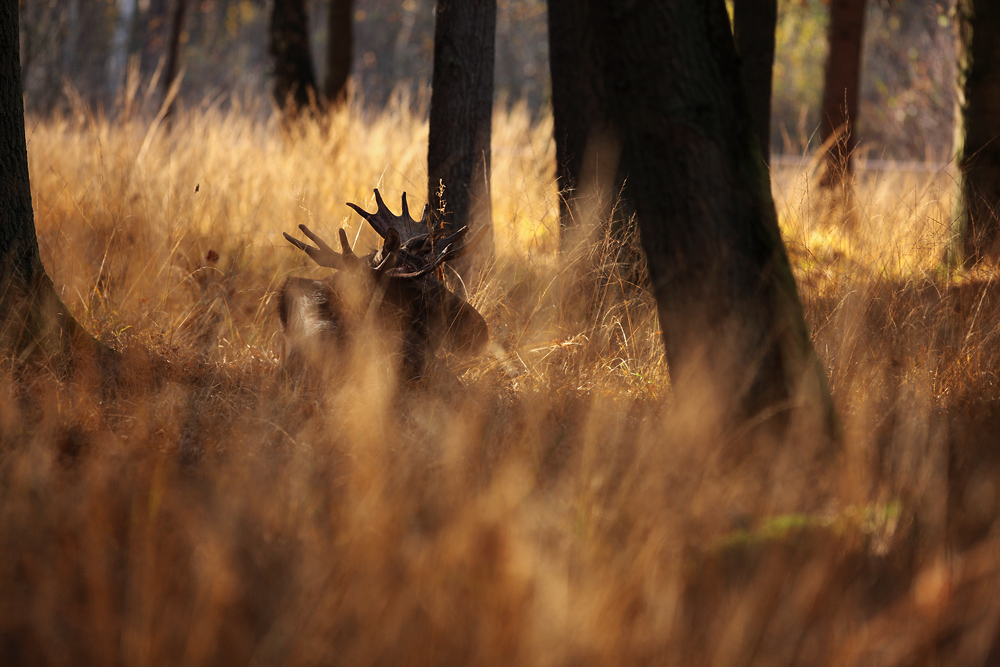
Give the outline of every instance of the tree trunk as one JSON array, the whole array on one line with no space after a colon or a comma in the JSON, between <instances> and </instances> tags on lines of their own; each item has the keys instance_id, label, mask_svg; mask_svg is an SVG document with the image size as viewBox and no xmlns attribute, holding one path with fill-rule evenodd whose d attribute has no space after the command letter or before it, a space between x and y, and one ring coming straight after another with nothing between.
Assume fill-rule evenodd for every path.
<instances>
[{"instance_id":1,"label":"tree trunk","mask_svg":"<svg viewBox=\"0 0 1000 667\"><path fill-rule=\"evenodd\" d=\"M294 118L302 111L319 102L316 95L317 88L310 47L308 21L305 0L274 0L269 28L269 46L274 68L274 98L280 109L285 112L288 118Z\"/></svg>"},{"instance_id":2,"label":"tree trunk","mask_svg":"<svg viewBox=\"0 0 1000 667\"><path fill-rule=\"evenodd\" d=\"M353 0L330 0L328 23L326 74L324 85L324 95L328 103L335 105L341 103L345 97L347 81L350 75L353 49Z\"/></svg>"},{"instance_id":3,"label":"tree trunk","mask_svg":"<svg viewBox=\"0 0 1000 667\"><path fill-rule=\"evenodd\" d=\"M957 248L966 264L971 266L983 259L997 259L1000 255L1000 145L1000 51L1000 8L994 0L959 0L956 10L959 35L958 109L957 114L956 153L960 176L960 194L956 214Z\"/></svg>"},{"instance_id":4,"label":"tree trunk","mask_svg":"<svg viewBox=\"0 0 1000 667\"><path fill-rule=\"evenodd\" d=\"M597 163L603 162L611 174L604 177L605 182L612 178L617 167L617 152L613 146L604 151L598 150L608 133L607 123L603 115L604 95L600 72L599 53L590 18L592 13L591 0L548 0L549 55L552 87L552 105L556 151L556 178L559 191L560 223L563 243L569 238L568 231L582 214L577 208L578 198L596 196L597 180L600 176ZM583 174L585 165L592 168L588 174ZM600 152L612 153L601 158ZM599 217L602 211L593 211Z\"/></svg>"},{"instance_id":5,"label":"tree trunk","mask_svg":"<svg viewBox=\"0 0 1000 667\"><path fill-rule=\"evenodd\" d=\"M117 0L118 13L114 30L112 51L108 63L108 86L110 98L113 100L118 90L124 82L128 65L128 59L132 44L137 10L138 0Z\"/></svg>"},{"instance_id":6,"label":"tree trunk","mask_svg":"<svg viewBox=\"0 0 1000 667\"><path fill-rule=\"evenodd\" d=\"M42 265L35 234L27 159L19 50L18 5L14 2L0 3L0 148L0 285L0 347L6 351L13 351L21 356L37 352L47 355L72 345L75 350L81 345L96 344L78 325L58 297Z\"/></svg>"},{"instance_id":7,"label":"tree trunk","mask_svg":"<svg viewBox=\"0 0 1000 667\"><path fill-rule=\"evenodd\" d=\"M735 41L741 57L742 77L760 148L761 156L765 164L769 164L770 150L771 100L777 12L777 0L734 0L733 29Z\"/></svg>"},{"instance_id":8,"label":"tree trunk","mask_svg":"<svg viewBox=\"0 0 1000 667\"><path fill-rule=\"evenodd\" d=\"M167 47L167 55L164 74L162 80L162 104L169 105L164 115L169 116L173 108L173 100L169 97L171 88L177 75L179 63L180 41L186 13L187 0L174 0L174 6L170 24Z\"/></svg>"},{"instance_id":9,"label":"tree trunk","mask_svg":"<svg viewBox=\"0 0 1000 667\"><path fill-rule=\"evenodd\" d=\"M597 10L595 0L548 0L548 10L552 104L556 150L556 174L559 191L561 250L566 251L594 242L589 232L599 226L606 230L614 243L617 263L626 282L639 284L645 281L641 251L635 241L634 220L635 212L631 199L625 193L627 182L624 172L619 168L619 145L606 116L607 93L601 75L603 59L597 43L604 37L591 19Z\"/></svg>"},{"instance_id":10,"label":"tree trunk","mask_svg":"<svg viewBox=\"0 0 1000 667\"><path fill-rule=\"evenodd\" d=\"M607 115L621 140L621 164L628 177L628 195L634 199L642 243L647 257L674 394L680 409L696 410L706 422L733 429L756 425L752 431L774 435L792 424L836 438L837 424L826 382L810 340L791 267L782 242L765 167L758 158L728 17L722 0L647 0L637 3L607 3L592 17L604 58L603 76L608 96Z\"/></svg>"},{"instance_id":11,"label":"tree trunk","mask_svg":"<svg viewBox=\"0 0 1000 667\"><path fill-rule=\"evenodd\" d=\"M820 141L829 148L826 153L826 172L822 182L826 187L832 187L851 174L852 168L851 155L858 142L857 125L865 13L866 9L865 0L831 0L828 33L829 52L827 57L821 114Z\"/></svg>"},{"instance_id":12,"label":"tree trunk","mask_svg":"<svg viewBox=\"0 0 1000 667\"><path fill-rule=\"evenodd\" d=\"M490 178L495 35L496 31L496 0L438 0L436 5L433 80L429 125L428 170L428 201L432 209L441 213L440 219L447 228L456 229L466 226L474 230L491 225Z\"/></svg>"}]
</instances>

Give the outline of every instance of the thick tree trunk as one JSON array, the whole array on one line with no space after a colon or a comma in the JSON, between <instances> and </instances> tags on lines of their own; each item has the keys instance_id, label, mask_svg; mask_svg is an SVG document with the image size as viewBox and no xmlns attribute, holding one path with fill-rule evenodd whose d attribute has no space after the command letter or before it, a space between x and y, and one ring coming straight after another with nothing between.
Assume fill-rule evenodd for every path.
<instances>
[{"instance_id":1,"label":"thick tree trunk","mask_svg":"<svg viewBox=\"0 0 1000 667\"><path fill-rule=\"evenodd\" d=\"M830 143L826 155L826 174L821 182L831 188L852 172L851 156L858 143L857 127L865 12L866 8L865 0L831 0L828 33L829 51L826 64L821 116L820 140L824 144Z\"/></svg>"},{"instance_id":2,"label":"thick tree trunk","mask_svg":"<svg viewBox=\"0 0 1000 667\"><path fill-rule=\"evenodd\" d=\"M599 149L608 133L607 123L603 115L604 96L597 45L590 18L592 13L591 0L548 0L549 51L556 160L556 177L559 190L560 222L564 242L569 236L568 231L581 214L576 207L578 197L597 196L597 191L581 193L581 181L585 182L584 190L596 190L599 174L583 173L585 165L598 172L597 163L606 162L605 169L612 172L605 180L613 178L617 163L617 151L611 146L602 161Z\"/></svg>"},{"instance_id":3,"label":"thick tree trunk","mask_svg":"<svg viewBox=\"0 0 1000 667\"><path fill-rule=\"evenodd\" d=\"M603 68L602 51L597 46L603 35L595 29L592 17L597 10L595 0L548 0L548 10L552 104L556 150L556 174L559 191L561 250L566 251L594 242L589 233L597 225L604 227L617 245L619 266L626 281L636 283L643 281L641 252L634 240L634 209L631 198L624 194L628 184L624 173L619 167L619 144L606 116L607 93L601 74Z\"/></svg>"},{"instance_id":4,"label":"thick tree trunk","mask_svg":"<svg viewBox=\"0 0 1000 667\"><path fill-rule=\"evenodd\" d=\"M27 158L19 53L18 7L16 2L0 2L0 212L0 348L23 355L27 352L51 353L69 346L89 345L93 349L96 342L82 330L59 299L41 263L34 227Z\"/></svg>"},{"instance_id":5,"label":"thick tree trunk","mask_svg":"<svg viewBox=\"0 0 1000 667\"><path fill-rule=\"evenodd\" d=\"M956 217L958 250L967 265L973 265L983 259L997 259L1000 255L1000 156L1000 50L1000 8L994 0L959 0L956 10L959 35L959 61L956 153L961 185Z\"/></svg>"},{"instance_id":6,"label":"thick tree trunk","mask_svg":"<svg viewBox=\"0 0 1000 667\"><path fill-rule=\"evenodd\" d=\"M769 164L770 150L771 101L775 42L775 30L777 18L777 0L735 0L733 18L734 37L741 57L742 77L764 164Z\"/></svg>"},{"instance_id":7,"label":"thick tree trunk","mask_svg":"<svg viewBox=\"0 0 1000 667\"><path fill-rule=\"evenodd\" d=\"M309 37L308 16L304 0L274 0L269 28L269 46L274 68L274 98L279 107L290 117L295 117L303 110L319 102L316 93L317 89L315 72L313 67Z\"/></svg>"},{"instance_id":8,"label":"thick tree trunk","mask_svg":"<svg viewBox=\"0 0 1000 667\"><path fill-rule=\"evenodd\" d=\"M324 84L324 96L329 103L338 104L343 101L351 69L353 46L353 0L330 0L329 9L326 60L326 76Z\"/></svg>"},{"instance_id":9,"label":"thick tree trunk","mask_svg":"<svg viewBox=\"0 0 1000 667\"><path fill-rule=\"evenodd\" d=\"M765 168L757 156L728 17L722 0L649 0L639 3L606 3L593 17L605 58L603 76L609 95L607 114L622 142L621 160L637 212L643 248L646 252L674 393L680 409L693 409L717 425L774 434L791 423L835 437L836 421L825 379L812 347L792 272L782 241Z\"/></svg>"},{"instance_id":10,"label":"thick tree trunk","mask_svg":"<svg viewBox=\"0 0 1000 667\"><path fill-rule=\"evenodd\" d=\"M432 209L442 213L445 227L456 229L466 226L473 230L491 225L490 178L495 36L496 30L496 0L438 0L436 6L433 75L429 125L428 170L428 201Z\"/></svg>"}]
</instances>

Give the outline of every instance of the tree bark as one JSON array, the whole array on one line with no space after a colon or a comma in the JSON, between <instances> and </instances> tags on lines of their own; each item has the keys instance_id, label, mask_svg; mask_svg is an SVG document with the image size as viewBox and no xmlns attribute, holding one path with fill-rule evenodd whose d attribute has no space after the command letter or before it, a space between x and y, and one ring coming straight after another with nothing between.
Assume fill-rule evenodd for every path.
<instances>
[{"instance_id":1,"label":"tree bark","mask_svg":"<svg viewBox=\"0 0 1000 667\"><path fill-rule=\"evenodd\" d=\"M308 16L304 0L274 0L269 28L269 49L272 57L274 70L274 98L280 109L285 112L287 117L292 118L319 101L316 94L317 88L315 72L313 67L309 37Z\"/></svg>"},{"instance_id":2,"label":"tree bark","mask_svg":"<svg viewBox=\"0 0 1000 667\"><path fill-rule=\"evenodd\" d=\"M496 0L438 0L436 5L433 79L429 125L428 170L428 202L446 228L457 229L466 226L473 230L491 226L490 178L491 160L491 122L492 118L496 19Z\"/></svg>"},{"instance_id":3,"label":"tree bark","mask_svg":"<svg viewBox=\"0 0 1000 667\"><path fill-rule=\"evenodd\" d=\"M621 141L621 164L628 176L628 195L634 199L642 243L647 257L674 394L679 408L695 410L708 421L734 430L756 423L755 432L782 433L789 424L805 425L835 441L837 424L825 378L812 347L790 264L781 238L765 167L758 158L730 25L723 1L655 0L633 3L622 1L605 3L592 19L604 60L603 79L609 94L606 114Z\"/></svg>"},{"instance_id":4,"label":"tree bark","mask_svg":"<svg viewBox=\"0 0 1000 667\"><path fill-rule=\"evenodd\" d=\"M41 262L34 226L27 158L19 50L18 5L14 2L0 3L0 336L0 348L24 356L39 352L46 355L71 347L75 350L85 344L95 349L96 343L76 322L56 294Z\"/></svg>"},{"instance_id":5,"label":"tree bark","mask_svg":"<svg viewBox=\"0 0 1000 667\"><path fill-rule=\"evenodd\" d=\"M991 0L959 0L956 9L959 40L956 153L960 176L960 194L956 214L957 250L968 267L986 258L996 260L1000 255L1000 152L1000 52L997 46L1000 39L1000 6Z\"/></svg>"},{"instance_id":6,"label":"tree bark","mask_svg":"<svg viewBox=\"0 0 1000 667\"><path fill-rule=\"evenodd\" d=\"M852 154L858 143L857 127L865 12L866 8L865 0L831 0L828 33L829 50L826 64L821 115L820 140L823 145L829 145L826 155L826 172L822 182L824 186L832 187L852 173Z\"/></svg>"},{"instance_id":7,"label":"tree bark","mask_svg":"<svg viewBox=\"0 0 1000 667\"><path fill-rule=\"evenodd\" d=\"M771 102L775 40L775 30L777 18L777 0L734 0L733 29L735 41L741 57L742 77L760 148L761 156L765 164L769 164L770 149Z\"/></svg>"},{"instance_id":8,"label":"tree bark","mask_svg":"<svg viewBox=\"0 0 1000 667\"><path fill-rule=\"evenodd\" d=\"M324 96L330 104L339 105L344 99L351 68L353 48L353 0L331 0L329 5L326 79L324 83Z\"/></svg>"}]
</instances>

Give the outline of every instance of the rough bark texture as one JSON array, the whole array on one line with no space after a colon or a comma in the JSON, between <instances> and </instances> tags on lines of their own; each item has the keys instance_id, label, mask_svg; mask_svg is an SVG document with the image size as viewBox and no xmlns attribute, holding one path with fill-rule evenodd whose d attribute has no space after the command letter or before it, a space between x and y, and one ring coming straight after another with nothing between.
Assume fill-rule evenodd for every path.
<instances>
[{"instance_id":1,"label":"rough bark texture","mask_svg":"<svg viewBox=\"0 0 1000 667\"><path fill-rule=\"evenodd\" d=\"M84 333L59 299L42 265L35 233L29 179L19 56L18 5L13 2L0 3L0 347L22 354L26 351L52 352L61 344L96 342Z\"/></svg>"},{"instance_id":2,"label":"rough bark texture","mask_svg":"<svg viewBox=\"0 0 1000 667\"><path fill-rule=\"evenodd\" d=\"M831 0L828 33L829 51L826 64L821 117L820 139L824 144L836 135L829 147L826 156L827 169L823 184L829 186L834 185L852 171L851 155L858 142L858 135L854 129L857 125L865 13L866 9L865 0Z\"/></svg>"},{"instance_id":3,"label":"rough bark texture","mask_svg":"<svg viewBox=\"0 0 1000 667\"><path fill-rule=\"evenodd\" d=\"M317 88L315 72L313 66L309 39L308 16L304 0L274 0L269 28L269 46L274 68L274 98L281 109L293 117L317 101Z\"/></svg>"},{"instance_id":4,"label":"rough bark texture","mask_svg":"<svg viewBox=\"0 0 1000 667\"><path fill-rule=\"evenodd\" d=\"M986 258L997 259L1000 255L1000 141L1000 26L1000 6L993 0L959 0L956 10L959 38L958 108L956 134L956 154L961 176L961 195L956 213L958 246L965 262L970 265Z\"/></svg>"},{"instance_id":5,"label":"rough bark texture","mask_svg":"<svg viewBox=\"0 0 1000 667\"><path fill-rule=\"evenodd\" d=\"M733 21L734 36L741 58L742 76L763 160L769 165L770 149L770 131L772 84L775 41L775 30L777 18L777 0L736 0L734 4Z\"/></svg>"},{"instance_id":6,"label":"rough bark texture","mask_svg":"<svg viewBox=\"0 0 1000 667\"><path fill-rule=\"evenodd\" d=\"M44 272L39 256L33 220L25 137L24 113L21 89L18 44L18 12L17 3L6 2L0 8L0 95L0 197L0 259L0 284L6 285L13 279L32 285Z\"/></svg>"},{"instance_id":7,"label":"rough bark texture","mask_svg":"<svg viewBox=\"0 0 1000 667\"><path fill-rule=\"evenodd\" d=\"M608 115L621 139L621 161L629 180L629 195L634 199L643 247L646 253L672 382L679 407L687 407L725 427L740 428L752 424L783 429L788 423L805 424L833 438L837 425L825 379L811 345L795 283L779 231L765 167L757 157L733 39L723 1L647 0L640 3L607 3L592 18L604 37L604 81L609 93Z\"/></svg>"},{"instance_id":8,"label":"rough bark texture","mask_svg":"<svg viewBox=\"0 0 1000 667\"><path fill-rule=\"evenodd\" d=\"M493 95L496 0L438 0L436 7L433 79L429 126L428 171L428 200L432 210L443 211L444 226L456 229L467 226L474 230L491 224L490 181L491 150L490 145ZM443 201L439 193L443 183Z\"/></svg>"},{"instance_id":9,"label":"rough bark texture","mask_svg":"<svg viewBox=\"0 0 1000 667\"><path fill-rule=\"evenodd\" d=\"M326 100L332 104L337 104L343 101L351 68L353 48L353 0L330 0L329 9L326 60L326 75L323 89Z\"/></svg>"}]
</instances>

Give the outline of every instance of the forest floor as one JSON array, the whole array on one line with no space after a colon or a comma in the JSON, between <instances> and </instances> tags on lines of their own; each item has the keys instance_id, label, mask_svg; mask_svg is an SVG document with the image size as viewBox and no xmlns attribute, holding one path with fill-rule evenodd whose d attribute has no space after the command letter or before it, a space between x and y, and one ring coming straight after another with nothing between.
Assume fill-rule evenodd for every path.
<instances>
[{"instance_id":1,"label":"forest floor","mask_svg":"<svg viewBox=\"0 0 1000 667\"><path fill-rule=\"evenodd\" d=\"M377 116L351 108L288 135L247 110L206 107L177 115L170 130L124 108L114 122L80 108L60 118L28 118L28 145L36 225L43 260L64 300L87 329L123 354L114 382L86 365L0 360L0 664L377 664L980 665L1000 658L1000 538L996 537L1000 470L1000 291L987 268L968 273L942 270L953 183L947 172L864 172L839 205L817 189L810 166L773 172L774 196L818 353L829 376L844 428L844 447L834 463L810 474L787 464L779 441L746 466L726 460L724 442L695 415L675 412L651 297L621 276L614 260L621 251L590 224L575 254L559 257L551 120L533 121L522 107L497 111L494 125L493 218L497 252L469 294L492 328L493 352L473 360L444 359L454 374L399 388L380 359L358 354L320 385L296 381L283 372L276 294L286 276L324 274L280 237L302 222L331 239L341 225L362 250L376 242L344 202L372 208L374 186L394 211L404 190L418 209L426 183L426 124L398 103Z\"/></svg>"}]
</instances>

